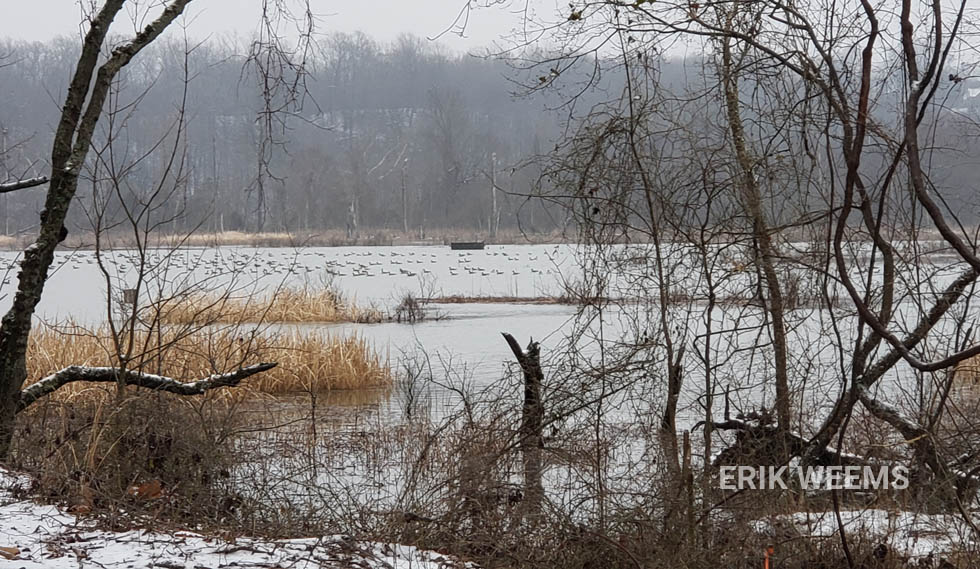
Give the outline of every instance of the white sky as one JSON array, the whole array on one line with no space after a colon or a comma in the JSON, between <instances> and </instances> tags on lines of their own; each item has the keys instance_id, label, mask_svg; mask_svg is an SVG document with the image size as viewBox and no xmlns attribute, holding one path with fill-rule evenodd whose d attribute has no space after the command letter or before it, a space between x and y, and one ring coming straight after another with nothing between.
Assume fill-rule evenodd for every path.
<instances>
[{"instance_id":1,"label":"white sky","mask_svg":"<svg viewBox=\"0 0 980 569\"><path fill-rule=\"evenodd\" d=\"M434 37L449 27L467 4L467 0L310 0L314 11L321 17L318 31L362 31L381 41L392 40L402 33L410 33L423 37ZM81 4L90 6L94 0L0 0L0 37L43 41L61 35L77 36L80 32ZM522 27L525 7L548 20L561 4L560 0L468 0L475 8L470 13L464 37L452 34L444 34L438 42L454 51L470 51L489 46L503 36ZM203 38L211 34L236 34L247 38L257 25L261 0L194 0L185 12L189 35L195 38ZM140 5L159 5L162 0L141 0Z\"/></svg>"}]
</instances>

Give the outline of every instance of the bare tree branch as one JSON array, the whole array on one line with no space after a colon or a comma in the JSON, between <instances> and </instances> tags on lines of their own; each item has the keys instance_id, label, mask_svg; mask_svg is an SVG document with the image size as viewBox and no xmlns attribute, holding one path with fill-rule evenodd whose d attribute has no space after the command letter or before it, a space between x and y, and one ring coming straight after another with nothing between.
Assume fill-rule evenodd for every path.
<instances>
[{"instance_id":1,"label":"bare tree branch","mask_svg":"<svg viewBox=\"0 0 980 569\"><path fill-rule=\"evenodd\" d=\"M49 178L45 176L38 177L27 179L9 183L0 184L0 194L34 187L48 183Z\"/></svg>"},{"instance_id":2,"label":"bare tree branch","mask_svg":"<svg viewBox=\"0 0 980 569\"><path fill-rule=\"evenodd\" d=\"M64 385L75 382L117 383L120 379L126 384L183 395L200 395L211 389L237 386L244 378L272 369L278 365L274 362L266 362L245 367L235 371L222 374L215 374L193 382L184 382L163 376L109 367L69 366L40 380L21 391L19 409L23 410L44 396L52 393Z\"/></svg>"}]
</instances>

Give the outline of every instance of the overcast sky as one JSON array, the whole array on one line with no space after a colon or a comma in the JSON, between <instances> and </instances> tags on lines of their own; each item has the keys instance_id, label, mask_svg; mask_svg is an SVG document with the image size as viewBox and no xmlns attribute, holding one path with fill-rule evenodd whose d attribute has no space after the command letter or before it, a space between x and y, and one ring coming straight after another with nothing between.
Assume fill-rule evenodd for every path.
<instances>
[{"instance_id":1,"label":"overcast sky","mask_svg":"<svg viewBox=\"0 0 980 569\"><path fill-rule=\"evenodd\" d=\"M363 31L380 40L390 40L405 32L425 37L437 36L451 25L468 0L311 0L314 11L321 16L320 31ZM4 5L0 17L0 37L42 41L61 35L79 35L81 9L79 0L37 0L23 1L3 0ZM557 10L558 0L506 0L503 5L486 7L488 0L470 0L473 5L480 4L484 6L471 11L464 37L447 33L438 41L453 50L470 51L487 46L522 25L525 4L541 18ZM185 13L191 37L202 38L210 34L235 34L248 37L257 24L261 0L194 0ZM82 0L85 5L91 5L92 0Z\"/></svg>"}]
</instances>

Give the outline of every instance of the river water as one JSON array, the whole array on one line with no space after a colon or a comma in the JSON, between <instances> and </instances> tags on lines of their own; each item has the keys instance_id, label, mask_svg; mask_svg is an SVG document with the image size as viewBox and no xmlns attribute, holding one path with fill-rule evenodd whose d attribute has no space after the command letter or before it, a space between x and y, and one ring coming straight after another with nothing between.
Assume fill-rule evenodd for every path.
<instances>
[{"instance_id":1,"label":"river water","mask_svg":"<svg viewBox=\"0 0 980 569\"><path fill-rule=\"evenodd\" d=\"M455 251L439 246L289 248L226 247L203 249L152 250L144 257L144 288L141 304L182 289L217 290L231 287L237 295L267 295L282 287L333 287L357 305L391 311L407 293L419 297L457 296L533 298L560 295L577 271L574 245L511 245L489 246L483 251ZM501 378L513 356L500 334L508 331L524 344L531 339L556 346L578 310L572 305L523 303L429 304L426 321L409 325L401 323L298 325L300 329L316 329L338 334L356 334L367 339L400 372L403 358L426 358L433 372L450 367L456 375L484 386ZM94 328L118 313L123 289L135 287L140 271L140 259L129 250L102 252L102 269L93 250L58 251L37 314L38 320L49 323L73 322ZM0 311L9 308L15 288L18 254L0 252ZM444 390L433 386L431 396L438 399ZM393 400L390 412L397 412L398 402Z\"/></svg>"},{"instance_id":2,"label":"river water","mask_svg":"<svg viewBox=\"0 0 980 569\"><path fill-rule=\"evenodd\" d=\"M153 250L144 258L148 283L142 302L171 291L197 287L204 289L231 287L242 293L270 294L280 287L335 287L356 304L390 310L408 293L422 297L469 296L531 298L560 295L585 277L581 264L592 251L572 245L493 245L481 251L456 251L437 246L301 248L296 249L235 247ZM431 379L453 375L479 387L499 382L514 359L500 332L511 333L524 345L532 338L541 343L545 360L559 359L572 343L586 356L599 352L599 346L613 346L624 333L641 337L643 322L655 321L658 315L646 313L642 303L609 309L605 314L583 313L573 305L519 303L430 304L430 319L420 323L304 325L300 328L322 328L338 334L357 334L367 339L401 373L404 361L426 360ZM46 322L72 321L93 327L105 321L118 305L121 290L135 286L140 260L128 251L105 252L105 275L92 251L59 251L36 315ZM766 404L771 398L765 378L770 377L772 363L758 347L770 341L757 333L759 311L742 306L719 307L710 319L715 331L727 330L714 349L716 361L712 370L719 385L726 385L745 405ZM802 409L814 410L835 397L840 388L837 333L846 341L853 324L845 315L834 325L821 310L796 310L789 335L794 359L809 369L796 385L808 400L799 402ZM671 314L678 326L686 326L688 336L695 339L687 356L691 370L684 383L693 386L683 402L681 414L695 422L702 406L704 365L693 351L708 321L683 306ZM609 279L609 296L630 296L651 288L637 287L637 279L650 278L643 246L621 249L623 262ZM16 281L17 253L0 254L0 311L8 308ZM727 268L725 285L735 294L753 278L748 272L739 273L737 259ZM955 272L949 267L937 269L930 282L937 288ZM434 384L426 393L442 404L452 391ZM682 246L677 252L676 279L682 283L686 254ZM385 413L396 414L401 405L397 394L381 405ZM681 287L681 293L693 293L701 284L692 278ZM568 340L572 330L585 330L585 335ZM651 361L651 368L663 368L663 362Z\"/></svg>"}]
</instances>

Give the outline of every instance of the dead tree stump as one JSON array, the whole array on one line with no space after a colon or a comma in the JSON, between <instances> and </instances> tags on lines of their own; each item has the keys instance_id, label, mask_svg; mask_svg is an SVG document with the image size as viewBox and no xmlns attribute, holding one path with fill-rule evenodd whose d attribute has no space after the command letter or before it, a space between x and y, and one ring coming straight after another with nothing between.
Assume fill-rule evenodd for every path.
<instances>
[{"instance_id":1,"label":"dead tree stump","mask_svg":"<svg viewBox=\"0 0 980 569\"><path fill-rule=\"evenodd\" d=\"M522 369L524 381L524 396L521 421L519 446L522 456L524 488L524 501L527 511L535 511L539 508L543 493L542 472L543 424L544 414L541 391L544 375L541 367L539 344L531 340L525 351L520 346L514 337L507 333L502 333Z\"/></svg>"}]
</instances>

